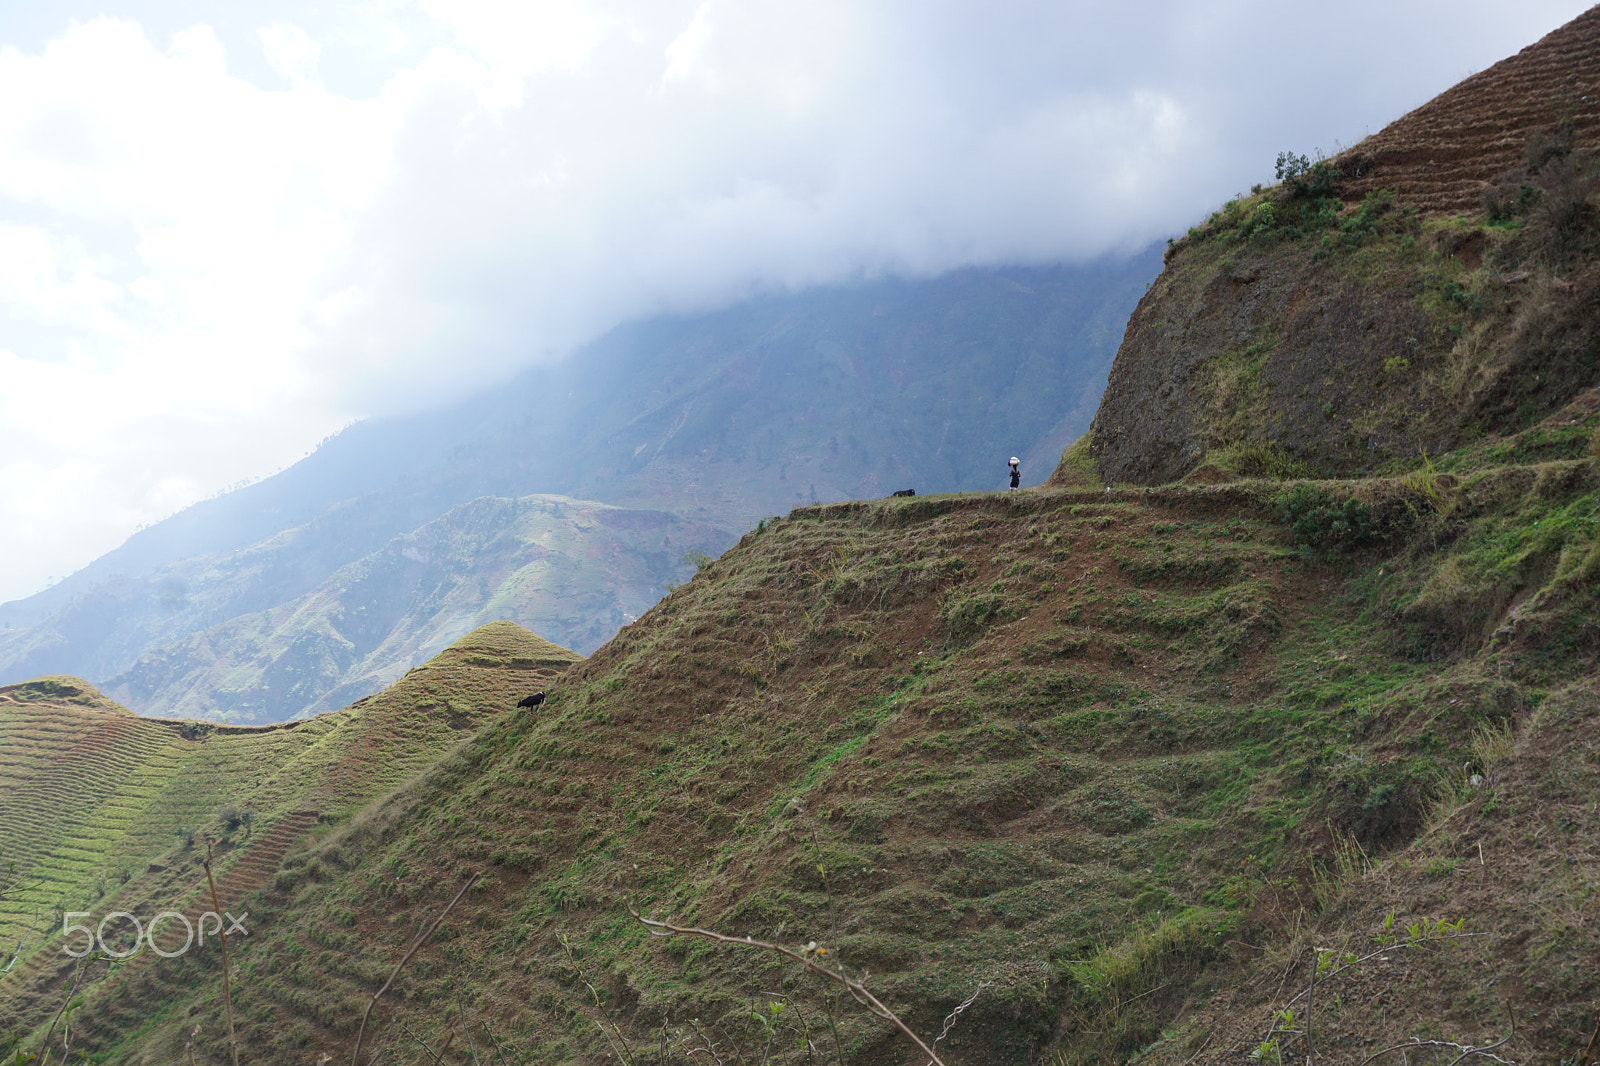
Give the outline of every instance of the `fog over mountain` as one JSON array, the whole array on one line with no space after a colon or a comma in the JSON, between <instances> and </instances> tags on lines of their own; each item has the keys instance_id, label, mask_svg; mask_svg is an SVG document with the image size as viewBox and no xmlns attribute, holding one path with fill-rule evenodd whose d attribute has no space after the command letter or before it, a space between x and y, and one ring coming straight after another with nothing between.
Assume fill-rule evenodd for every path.
<instances>
[{"instance_id":1,"label":"fog over mountain","mask_svg":"<svg viewBox=\"0 0 1600 1066\"><path fill-rule=\"evenodd\" d=\"M207 5L179 0L76 1L0 12L0 390L0 601L27 595L188 503L286 466L350 420L446 402L563 355L626 320L715 309L747 297L888 276L927 277L964 266L1079 261L1181 232L1227 195L1268 177L1277 150L1333 149L1577 14L1581 2L1346 4L1337 15L1261 3L1051 4L608 2Z\"/></svg>"},{"instance_id":2,"label":"fog over mountain","mask_svg":"<svg viewBox=\"0 0 1600 1066\"><path fill-rule=\"evenodd\" d=\"M34 596L0 605L0 685L48 673L89 677L139 713L179 713L248 721L276 721L332 707L373 691L486 620L512 620L578 652L589 653L691 572L697 555L718 554L760 520L811 502L878 496L909 486L927 494L1000 488L1008 455L1021 455L1026 485L1043 481L1063 447L1086 429L1129 313L1160 265L1158 246L1136 256L1070 266L967 269L924 281L883 280L745 301L724 311L650 319L614 329L563 363L529 368L509 382L431 411L370 419L349 427L286 472L192 507L133 536L119 548Z\"/></svg>"}]
</instances>

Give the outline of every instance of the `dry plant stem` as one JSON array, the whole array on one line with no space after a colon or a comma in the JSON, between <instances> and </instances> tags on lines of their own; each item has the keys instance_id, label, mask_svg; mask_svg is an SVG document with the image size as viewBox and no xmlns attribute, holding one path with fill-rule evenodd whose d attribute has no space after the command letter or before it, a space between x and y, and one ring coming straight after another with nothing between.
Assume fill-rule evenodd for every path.
<instances>
[{"instance_id":1,"label":"dry plant stem","mask_svg":"<svg viewBox=\"0 0 1600 1066\"><path fill-rule=\"evenodd\" d=\"M1325 980L1329 980L1338 975L1388 951L1393 951L1437 941L1455 940L1490 935L1487 933L1454 933L1444 936L1426 937L1413 941L1408 941L1380 948L1358 958L1325 975ZM1279 1009L1286 1009L1291 1007L1310 992L1309 988L1295 995ZM1313 971L1311 988L1314 988L1317 953L1313 947L1312 952L1312 963ZM1270 1026L1262 1041L1270 1040L1276 1030Z\"/></svg>"},{"instance_id":2,"label":"dry plant stem","mask_svg":"<svg viewBox=\"0 0 1600 1066\"><path fill-rule=\"evenodd\" d=\"M973 993L963 1002L951 1011L944 1020L940 1033L934 1039L932 1044L936 1046L948 1033L953 1027L959 1015L974 1003L984 989L991 986L992 982L980 981ZM930 1062L927 1066L934 1066Z\"/></svg>"},{"instance_id":3,"label":"dry plant stem","mask_svg":"<svg viewBox=\"0 0 1600 1066\"><path fill-rule=\"evenodd\" d=\"M400 1022L400 1027L404 1033L412 1038L434 1062L440 1066L444 1066L443 1060L427 1044L423 1039L402 1022ZM449 1047L447 1042L445 1047Z\"/></svg>"},{"instance_id":4,"label":"dry plant stem","mask_svg":"<svg viewBox=\"0 0 1600 1066\"><path fill-rule=\"evenodd\" d=\"M383 985L372 997L363 1014L351 1060L351 1066L357 1066L366 1026L373 1008L379 999L389 988L410 959L421 947L464 895L471 888L481 879L482 874L474 873L462 887L451 901L426 929L419 934L397 964Z\"/></svg>"},{"instance_id":5,"label":"dry plant stem","mask_svg":"<svg viewBox=\"0 0 1600 1066\"><path fill-rule=\"evenodd\" d=\"M1313 1042L1313 1018L1315 1006L1315 994L1318 954L1313 946L1313 964L1311 968L1310 981L1307 991L1307 1003L1303 1037L1306 1045L1306 1057L1308 1063L1312 1062L1316 1056Z\"/></svg>"},{"instance_id":6,"label":"dry plant stem","mask_svg":"<svg viewBox=\"0 0 1600 1066\"><path fill-rule=\"evenodd\" d=\"M10 961L4 969L0 969L0 974L8 973L14 966L24 949L29 938L35 930L37 923L38 910L35 914L35 922L30 924L25 930L17 948Z\"/></svg>"},{"instance_id":7,"label":"dry plant stem","mask_svg":"<svg viewBox=\"0 0 1600 1066\"><path fill-rule=\"evenodd\" d=\"M41 1051L39 1066L48 1066L50 1053L48 1045L62 1016L67 1010L86 976L89 963L93 961L93 955L88 955L80 965L77 976L52 1021L40 1045ZM67 1055L66 1040L64 1037L62 1058L64 1065Z\"/></svg>"},{"instance_id":8,"label":"dry plant stem","mask_svg":"<svg viewBox=\"0 0 1600 1066\"><path fill-rule=\"evenodd\" d=\"M233 1066L238 1066L239 1058L239 1049L235 1031L234 1014L231 999L231 990L230 967L227 946L227 934L220 917L222 910L218 897L212 867L215 839L207 840L207 853L203 865L205 870L212 902L213 911L218 917L221 947L224 1000L228 1027L228 1038Z\"/></svg>"},{"instance_id":9,"label":"dry plant stem","mask_svg":"<svg viewBox=\"0 0 1600 1066\"><path fill-rule=\"evenodd\" d=\"M458 1023L472 1061L476 1063L481 1061L470 1031L470 1021L467 1016L464 1004L458 995L456 1002L457 1006Z\"/></svg>"},{"instance_id":10,"label":"dry plant stem","mask_svg":"<svg viewBox=\"0 0 1600 1066\"><path fill-rule=\"evenodd\" d=\"M634 1066L631 1049L621 1032L620 1026L613 1022L614 1033L606 1028L604 1008L597 989L587 978L578 964L569 942L563 934L559 940L580 979L589 990L594 1001L597 1013L596 1024L618 1058L629 1066Z\"/></svg>"},{"instance_id":11,"label":"dry plant stem","mask_svg":"<svg viewBox=\"0 0 1600 1066\"><path fill-rule=\"evenodd\" d=\"M698 1049L691 1049L688 1053L692 1055L702 1052L710 1056L717 1066L723 1066L723 1061L714 1049L715 1045L708 1034L700 1027L697 1020L691 1020L690 1025L693 1030L704 1042L706 1047Z\"/></svg>"},{"instance_id":12,"label":"dry plant stem","mask_svg":"<svg viewBox=\"0 0 1600 1066\"><path fill-rule=\"evenodd\" d=\"M1452 1048L1462 1052L1456 1059L1451 1060L1448 1066L1455 1066L1470 1057L1479 1056L1510 1066L1509 1061L1489 1053L1507 1043L1515 1036L1514 1021L1512 1031L1495 1043L1478 1048L1449 1041L1416 1039L1380 1050L1363 1061L1359 1066L1364 1066L1393 1051L1422 1047L1443 1047Z\"/></svg>"},{"instance_id":13,"label":"dry plant stem","mask_svg":"<svg viewBox=\"0 0 1600 1066\"><path fill-rule=\"evenodd\" d=\"M1582 1056L1578 1061L1579 1066L1588 1066L1593 1062L1597 1043L1600 1042L1600 1017L1597 1017L1595 1032L1591 1037Z\"/></svg>"},{"instance_id":14,"label":"dry plant stem","mask_svg":"<svg viewBox=\"0 0 1600 1066\"><path fill-rule=\"evenodd\" d=\"M367 1061L367 1066L374 1066L378 1061L395 1029L396 1025L392 1023L384 1029L379 1037L372 1055Z\"/></svg>"},{"instance_id":15,"label":"dry plant stem","mask_svg":"<svg viewBox=\"0 0 1600 1066\"><path fill-rule=\"evenodd\" d=\"M834 1009L835 997L829 996L826 1000L828 1007L828 1017L829 1029L835 1045L836 1061L842 1065L845 1061L842 1049L842 1045L836 1023L836 1013Z\"/></svg>"},{"instance_id":16,"label":"dry plant stem","mask_svg":"<svg viewBox=\"0 0 1600 1066\"><path fill-rule=\"evenodd\" d=\"M805 1048L808 1063L815 1062L815 1045L811 1038L811 1026L805 1015L801 1006L798 1001L790 1001L793 1006L801 1026L799 1032Z\"/></svg>"},{"instance_id":17,"label":"dry plant stem","mask_svg":"<svg viewBox=\"0 0 1600 1066\"><path fill-rule=\"evenodd\" d=\"M860 1003L872 1013L894 1025L924 1053L929 1056L929 1066L946 1066L935 1052L913 1031L858 981L817 964L811 956L768 942L758 941L748 937L738 938L695 927L684 927L646 918L630 907L630 913L656 935L691 935L716 942L757 948L781 954L800 962L806 970L817 973L840 984Z\"/></svg>"},{"instance_id":18,"label":"dry plant stem","mask_svg":"<svg viewBox=\"0 0 1600 1066\"><path fill-rule=\"evenodd\" d=\"M484 1023L485 1037L494 1052L494 1062L503 1064L506 1060L505 1049L501 1041L497 1038L488 1023Z\"/></svg>"}]
</instances>

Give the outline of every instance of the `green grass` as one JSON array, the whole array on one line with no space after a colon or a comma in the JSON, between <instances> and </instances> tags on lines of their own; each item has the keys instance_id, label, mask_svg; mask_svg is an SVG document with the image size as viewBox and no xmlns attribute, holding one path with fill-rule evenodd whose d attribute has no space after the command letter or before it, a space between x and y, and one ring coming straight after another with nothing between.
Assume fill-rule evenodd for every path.
<instances>
[{"instance_id":1,"label":"green grass","mask_svg":"<svg viewBox=\"0 0 1600 1066\"><path fill-rule=\"evenodd\" d=\"M742 1040L752 995L771 991L819 1013L826 1008L812 979L761 954L659 944L630 923L624 905L697 925L836 947L845 966L872 970L876 993L928 1033L983 980L991 983L944 1044L957 1061L1118 1060L1157 1040L1182 1006L1273 945L1280 924L1327 912L1341 840L1381 857L1424 847L1442 785L1465 764L1509 766L1511 739L1560 679L1592 673L1593 490L1587 460L1472 470L1446 486L1452 506L1405 511L1421 494L1401 479L1323 484L1332 497L1366 500L1384 536L1308 556L1270 505L1277 486L937 498L806 507L722 557L558 683L537 713L507 711L518 677L503 652L439 661L347 716L280 733L211 737L195 748L211 765L192 764L194 810L249 771L252 790L225 798L264 811L258 837L291 809L329 810L338 824L286 854L256 905L272 918L240 953L256 980L240 1004L258 1054L278 1062L341 1045L363 1000L469 870L486 876L406 972L402 993L385 1011L437 1046L461 1017L495 1025L528 1061L567 1061L604 1052L586 979L632 1041L694 1019L719 1039ZM102 986L87 1041L111 1054L173 1047L188 1019L215 1009L213 977L196 964L142 969L123 992ZM896 1039L880 1021L846 1008L838 1013L841 1041L882 1062ZM136 1041L109 1018L140 997L185 1004ZM1483 632L1465 608L1515 585L1512 633ZM1453 654L1431 654L1430 610L1458 618ZM1429 884L1452 885L1466 867L1438 854L1416 864ZM156 791L135 801L176 817L180 797ZM1451 793L1457 813L1483 796ZM459 713L483 728L449 731Z\"/></svg>"}]
</instances>

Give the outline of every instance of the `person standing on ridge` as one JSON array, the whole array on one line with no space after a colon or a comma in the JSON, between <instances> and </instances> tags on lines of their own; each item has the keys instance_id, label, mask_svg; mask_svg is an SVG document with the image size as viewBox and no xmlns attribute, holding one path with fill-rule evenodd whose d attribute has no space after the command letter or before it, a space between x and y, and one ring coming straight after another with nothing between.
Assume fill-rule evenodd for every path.
<instances>
[{"instance_id":1,"label":"person standing on ridge","mask_svg":"<svg viewBox=\"0 0 1600 1066\"><path fill-rule=\"evenodd\" d=\"M1010 481L1009 490L1015 490L1019 488L1020 480L1020 472L1019 465L1021 460L1017 457L1012 457L1009 461L1009 468Z\"/></svg>"}]
</instances>

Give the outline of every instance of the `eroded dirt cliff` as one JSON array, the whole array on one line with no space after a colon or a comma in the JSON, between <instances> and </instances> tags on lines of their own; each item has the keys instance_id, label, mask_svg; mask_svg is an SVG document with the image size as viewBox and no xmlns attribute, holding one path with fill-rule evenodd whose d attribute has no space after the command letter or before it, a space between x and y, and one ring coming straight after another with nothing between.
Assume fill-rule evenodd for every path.
<instances>
[{"instance_id":1,"label":"eroded dirt cliff","mask_svg":"<svg viewBox=\"0 0 1600 1066\"><path fill-rule=\"evenodd\" d=\"M1131 318L1092 430L1092 449L1105 482L1155 484L1178 479L1208 459L1241 474L1347 476L1525 427L1596 383L1600 366L1600 164L1600 13L1598 8L1400 119L1380 133L1328 161L1280 159L1280 184L1230 202L1170 247L1166 267Z\"/></svg>"}]
</instances>

